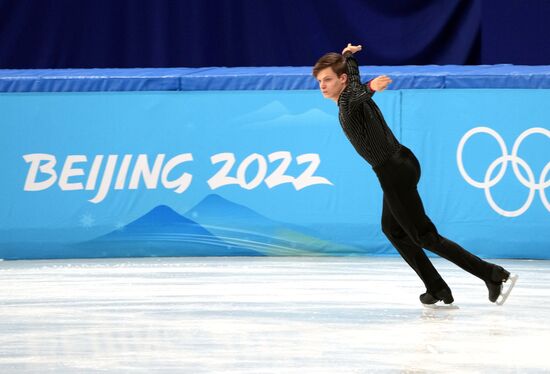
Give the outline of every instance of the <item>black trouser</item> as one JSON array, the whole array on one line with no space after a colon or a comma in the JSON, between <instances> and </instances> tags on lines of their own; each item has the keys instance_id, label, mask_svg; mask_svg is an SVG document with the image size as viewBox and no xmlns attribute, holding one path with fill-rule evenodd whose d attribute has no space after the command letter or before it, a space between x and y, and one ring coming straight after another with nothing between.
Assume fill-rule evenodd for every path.
<instances>
[{"instance_id":1,"label":"black trouser","mask_svg":"<svg viewBox=\"0 0 550 374\"><path fill-rule=\"evenodd\" d=\"M403 147L399 151L381 165L374 168L384 193L382 217L382 230L403 258L416 272L425 284L427 291L432 294L447 286L423 250L425 248L450 261L472 274L484 280L489 280L493 265L470 253L457 244L441 236L434 225L426 214L420 197L417 190L417 185L420 178L420 164L414 155L408 148Z\"/></svg>"}]
</instances>

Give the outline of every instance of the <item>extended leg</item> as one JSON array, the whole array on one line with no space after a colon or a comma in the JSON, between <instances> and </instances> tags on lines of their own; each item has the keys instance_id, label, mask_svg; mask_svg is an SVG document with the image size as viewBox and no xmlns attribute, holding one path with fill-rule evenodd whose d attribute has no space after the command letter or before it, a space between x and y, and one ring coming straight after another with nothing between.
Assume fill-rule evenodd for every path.
<instances>
[{"instance_id":1,"label":"extended leg","mask_svg":"<svg viewBox=\"0 0 550 374\"><path fill-rule=\"evenodd\" d=\"M418 275L420 277L429 293L435 293L443 289L448 289L448 287L427 256L421 247L414 243L398 222L393 215L388 203L384 197L382 215L382 230L401 256Z\"/></svg>"},{"instance_id":2,"label":"extended leg","mask_svg":"<svg viewBox=\"0 0 550 374\"><path fill-rule=\"evenodd\" d=\"M385 193L386 199L393 214L399 224L412 240L415 243L420 247L425 248L452 262L463 269L485 281L490 279L493 265L483 260L469 252L456 243L441 236L430 219L426 214L420 197L415 186L414 188L400 188L390 194Z\"/></svg>"}]
</instances>

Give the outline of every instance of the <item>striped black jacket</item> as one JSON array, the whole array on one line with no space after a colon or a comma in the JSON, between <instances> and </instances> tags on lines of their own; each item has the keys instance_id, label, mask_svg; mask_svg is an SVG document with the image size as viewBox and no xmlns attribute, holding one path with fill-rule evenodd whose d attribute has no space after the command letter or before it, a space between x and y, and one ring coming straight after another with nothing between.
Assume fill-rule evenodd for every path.
<instances>
[{"instance_id":1,"label":"striped black jacket","mask_svg":"<svg viewBox=\"0 0 550 374\"><path fill-rule=\"evenodd\" d=\"M374 92L370 87L369 82L365 84L361 83L357 61L351 53L348 52L344 55L346 59L348 82L346 87L342 92L338 100L339 112L339 120L344 132L358 153L373 167L378 166L386 160L400 148L400 144L388 126L380 110L376 104L372 99Z\"/></svg>"}]
</instances>

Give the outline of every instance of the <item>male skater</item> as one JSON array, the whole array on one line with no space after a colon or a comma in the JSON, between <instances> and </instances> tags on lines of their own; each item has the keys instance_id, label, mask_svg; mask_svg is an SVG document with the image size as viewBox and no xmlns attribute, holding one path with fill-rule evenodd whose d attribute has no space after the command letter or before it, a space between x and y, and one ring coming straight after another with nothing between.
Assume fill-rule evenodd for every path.
<instances>
[{"instance_id":1,"label":"male skater","mask_svg":"<svg viewBox=\"0 0 550 374\"><path fill-rule=\"evenodd\" d=\"M374 92L384 90L392 80L386 76L379 76L365 84L361 84L358 66L353 54L361 49L360 45L356 46L349 44L341 53L328 53L319 59L313 69L313 75L318 81L323 96L336 102L339 108L339 120L345 134L358 153L371 165L379 180L383 193L382 230L387 237L407 263L414 269L425 285L427 291L420 295L420 301L426 305L435 304L440 301L450 305L454 301L451 290L429 260L422 248L427 249L450 261L484 281L489 291L489 300L501 304L506 300L517 278L501 267L483 260L467 251L457 244L441 236L425 212L417 188L420 176L420 165L413 153L398 141L386 123L380 110L372 99ZM510 278L510 284L506 292L503 292L503 285Z\"/></svg>"}]
</instances>

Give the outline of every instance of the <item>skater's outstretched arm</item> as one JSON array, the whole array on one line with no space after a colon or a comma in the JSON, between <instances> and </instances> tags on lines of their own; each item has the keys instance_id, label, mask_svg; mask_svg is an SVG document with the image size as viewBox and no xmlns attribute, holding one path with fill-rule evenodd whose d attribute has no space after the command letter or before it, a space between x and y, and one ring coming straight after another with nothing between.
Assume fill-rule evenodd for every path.
<instances>
[{"instance_id":1,"label":"skater's outstretched arm","mask_svg":"<svg viewBox=\"0 0 550 374\"><path fill-rule=\"evenodd\" d=\"M366 90L366 95L359 95L357 98L361 100L366 98L370 98L376 92L385 90L392 81L388 76L382 75L375 78L364 84L361 83L359 70L357 61L354 56L354 53L361 51L363 46L359 45L353 45L350 43L343 49L342 54L346 60L348 83L351 87L361 87Z\"/></svg>"}]
</instances>

